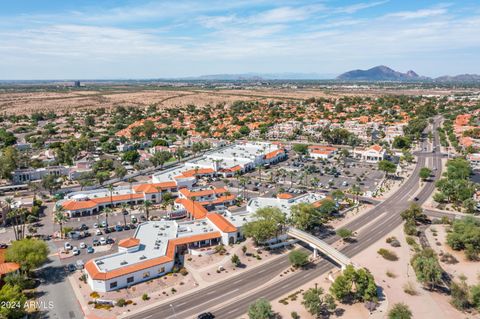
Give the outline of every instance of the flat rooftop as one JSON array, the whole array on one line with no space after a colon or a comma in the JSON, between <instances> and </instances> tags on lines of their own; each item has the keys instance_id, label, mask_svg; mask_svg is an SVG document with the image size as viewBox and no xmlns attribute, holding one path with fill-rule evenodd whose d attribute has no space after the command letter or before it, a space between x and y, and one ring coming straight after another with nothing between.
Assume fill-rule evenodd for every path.
<instances>
[{"instance_id":1,"label":"flat rooftop","mask_svg":"<svg viewBox=\"0 0 480 319\"><path fill-rule=\"evenodd\" d=\"M166 254L169 240L177 238L188 237L218 231L211 221L206 219L178 223L175 221L152 221L143 223L138 226L133 237L140 240L139 250L129 252L120 252L94 259L100 271L105 272L142 262L146 260L167 255Z\"/></svg>"}]
</instances>

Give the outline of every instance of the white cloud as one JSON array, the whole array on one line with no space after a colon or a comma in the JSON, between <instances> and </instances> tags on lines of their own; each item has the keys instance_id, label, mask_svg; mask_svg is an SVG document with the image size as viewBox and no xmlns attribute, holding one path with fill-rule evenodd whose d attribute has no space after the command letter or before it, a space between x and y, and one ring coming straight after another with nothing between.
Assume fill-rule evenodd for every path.
<instances>
[{"instance_id":1,"label":"white cloud","mask_svg":"<svg viewBox=\"0 0 480 319\"><path fill-rule=\"evenodd\" d=\"M340 7L335 10L335 12L352 14L362 10L378 6L389 2L389 0L383 0L385 1L381 1L362 3L358 3L356 4L343 7Z\"/></svg>"},{"instance_id":2,"label":"white cloud","mask_svg":"<svg viewBox=\"0 0 480 319\"><path fill-rule=\"evenodd\" d=\"M434 17L442 15L444 15L448 11L444 8L433 8L429 9L425 9L414 11L407 11L399 12L388 14L385 16L388 18L398 18L407 20L408 19L414 19L425 18Z\"/></svg>"}]
</instances>

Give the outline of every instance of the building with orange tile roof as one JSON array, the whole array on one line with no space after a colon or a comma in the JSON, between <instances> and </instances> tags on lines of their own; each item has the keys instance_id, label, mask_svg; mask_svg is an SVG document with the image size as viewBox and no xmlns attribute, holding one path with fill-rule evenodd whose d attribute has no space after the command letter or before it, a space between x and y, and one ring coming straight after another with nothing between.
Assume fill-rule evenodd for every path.
<instances>
[{"instance_id":1,"label":"building with orange tile roof","mask_svg":"<svg viewBox=\"0 0 480 319\"><path fill-rule=\"evenodd\" d=\"M115 290L126 287L164 275L172 271L175 262L180 262L179 256L186 252L195 253L198 249L221 243L225 245L233 243L238 239L237 228L221 215L214 213L208 213L204 219L188 222L163 221L147 222L139 225L135 232L134 237L125 239L119 242L119 252L89 260L85 265L84 271L87 277L87 282L93 291L103 292Z\"/></svg>"},{"instance_id":2,"label":"building with orange tile roof","mask_svg":"<svg viewBox=\"0 0 480 319\"><path fill-rule=\"evenodd\" d=\"M353 150L353 154L354 158L370 163L375 163L379 161L384 160L386 157L386 153L385 149L381 146L377 144L373 145L368 148L356 148Z\"/></svg>"},{"instance_id":3,"label":"building with orange tile roof","mask_svg":"<svg viewBox=\"0 0 480 319\"><path fill-rule=\"evenodd\" d=\"M3 248L0 248L0 280L6 275L10 273L18 271L20 269L20 265L16 263L12 262L7 262L5 261L5 257L7 249Z\"/></svg>"}]
</instances>

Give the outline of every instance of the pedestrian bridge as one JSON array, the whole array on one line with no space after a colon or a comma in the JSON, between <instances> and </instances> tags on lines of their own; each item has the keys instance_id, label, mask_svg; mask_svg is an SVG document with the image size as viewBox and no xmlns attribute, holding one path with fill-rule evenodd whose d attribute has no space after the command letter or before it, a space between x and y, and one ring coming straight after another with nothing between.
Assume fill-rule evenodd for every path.
<instances>
[{"instance_id":1,"label":"pedestrian bridge","mask_svg":"<svg viewBox=\"0 0 480 319\"><path fill-rule=\"evenodd\" d=\"M289 227L286 233L290 236L302 241L310 245L314 250L314 257L317 258L317 250L321 251L321 252L340 265L343 270L347 265L354 265L350 258L345 255L328 244L324 241L306 232L299 229L293 227Z\"/></svg>"}]
</instances>

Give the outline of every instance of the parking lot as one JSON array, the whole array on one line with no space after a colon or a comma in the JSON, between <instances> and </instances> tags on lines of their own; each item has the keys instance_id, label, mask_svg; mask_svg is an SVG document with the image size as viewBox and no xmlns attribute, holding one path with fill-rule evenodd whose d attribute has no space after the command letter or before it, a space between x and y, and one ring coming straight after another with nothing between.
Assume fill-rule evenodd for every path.
<instances>
[{"instance_id":1,"label":"parking lot","mask_svg":"<svg viewBox=\"0 0 480 319\"><path fill-rule=\"evenodd\" d=\"M239 178L230 178L226 184L240 195L243 193L243 186L240 181L241 177L247 181L245 186L247 199L256 196L268 196L280 192L288 192L294 194L300 194L309 190L322 191L327 193L333 190L339 189L344 191L350 189L354 185L358 185L363 192L375 190L378 184L384 176L384 172L377 170L377 163L364 163L349 158L339 161L332 159L328 161L294 157L273 166L261 170L248 173ZM217 187L224 186L223 181L214 182Z\"/></svg>"}]
</instances>

